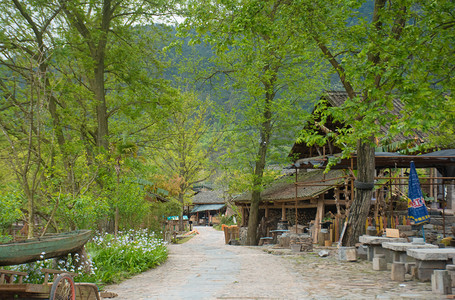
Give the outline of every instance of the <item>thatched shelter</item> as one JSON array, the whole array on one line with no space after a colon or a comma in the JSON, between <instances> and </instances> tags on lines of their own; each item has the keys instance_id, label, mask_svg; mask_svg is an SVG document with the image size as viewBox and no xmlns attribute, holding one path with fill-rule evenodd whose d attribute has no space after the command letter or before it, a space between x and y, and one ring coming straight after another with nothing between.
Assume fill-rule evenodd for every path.
<instances>
[{"instance_id":1,"label":"thatched shelter","mask_svg":"<svg viewBox=\"0 0 455 300\"><path fill-rule=\"evenodd\" d=\"M307 228L311 225L314 225L314 239L317 240L317 233L321 223L324 219L325 215L330 212L334 215L341 214L345 209L346 200L349 196L350 190L350 186L347 181L345 172L342 170L334 170L324 174L323 170L311 170L307 171L300 171L293 174L285 175L273 182L263 190L261 194L262 202L260 206L260 214L267 224L268 230L276 229L279 222L284 222L288 223L292 231L301 232L303 228ZM247 226L248 215L251 198L251 193L245 193L234 198L234 203L241 209L242 219L242 226Z\"/></svg>"},{"instance_id":2,"label":"thatched shelter","mask_svg":"<svg viewBox=\"0 0 455 300\"><path fill-rule=\"evenodd\" d=\"M219 221L216 216L221 213L225 211L226 207L226 203L223 196L223 192L220 190L204 190L196 193L193 197L192 201L193 207L189 214L192 214L191 220L199 225L215 224Z\"/></svg>"}]
</instances>

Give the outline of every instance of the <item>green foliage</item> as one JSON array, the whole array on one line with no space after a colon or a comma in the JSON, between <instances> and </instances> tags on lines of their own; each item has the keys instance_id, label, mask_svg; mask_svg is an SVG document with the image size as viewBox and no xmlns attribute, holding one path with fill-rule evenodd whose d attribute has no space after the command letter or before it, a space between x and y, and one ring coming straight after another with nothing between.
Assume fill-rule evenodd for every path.
<instances>
[{"instance_id":1,"label":"green foliage","mask_svg":"<svg viewBox=\"0 0 455 300\"><path fill-rule=\"evenodd\" d=\"M0 234L4 234L9 228L12 224L23 217L23 214L20 209L24 202L24 197L22 193L17 189L8 189L3 186L0 190Z\"/></svg>"},{"instance_id":2,"label":"green foliage","mask_svg":"<svg viewBox=\"0 0 455 300\"><path fill-rule=\"evenodd\" d=\"M27 218L35 218L27 213L35 210L53 230L65 230L79 228L109 227L109 219L114 218L111 209L120 208L122 227L137 227L144 219L149 210L139 187L126 181L116 187L116 164L121 167L122 177L128 172L140 172L139 158L134 160L140 151L137 141L143 138L143 131L167 112L170 96L173 92L167 81L160 78L162 54L161 49L167 38L168 26L153 26L153 16L171 12L176 10L178 1L139 1L121 0L117 4L106 0L104 10L102 2L16 1L0 3L0 22L2 42L0 64L0 73L3 79L0 88L0 136L1 155L8 159L1 161L2 170L11 169L9 173L0 172L0 183L19 183L29 206L23 206ZM129 178L141 176L128 174ZM149 26L135 26L140 23Z\"/></svg>"},{"instance_id":3,"label":"green foliage","mask_svg":"<svg viewBox=\"0 0 455 300\"><path fill-rule=\"evenodd\" d=\"M212 131L212 127L211 110L214 104L208 99L200 99L196 93L188 92L178 92L173 100L174 109L170 115L162 119L154 126L150 128L151 135L159 135L163 138L159 145L151 145L150 155L154 162L161 172L165 174L170 182L174 178L177 182L177 189L176 193L181 203L188 200L193 185L205 180L213 173L215 163L211 159L216 152L222 135Z\"/></svg>"},{"instance_id":4,"label":"green foliage","mask_svg":"<svg viewBox=\"0 0 455 300\"><path fill-rule=\"evenodd\" d=\"M171 198L168 202L160 203L162 202L154 202L150 203L150 213L153 217L149 221L149 226L150 230L159 231L163 230L163 221L166 221L168 216L179 216L182 211L182 205L177 199Z\"/></svg>"},{"instance_id":5,"label":"green foliage","mask_svg":"<svg viewBox=\"0 0 455 300\"><path fill-rule=\"evenodd\" d=\"M225 104L225 111L217 111L217 118L223 121L227 145L218 158L222 166L230 175L224 176L228 181L234 180L242 183L242 189L258 189L262 184L263 170L258 169L255 176L256 164L265 158L265 166L286 162L289 146L294 140L300 125L307 115L305 111L313 93L318 94L325 79L323 72L317 72L326 68L322 61L313 59L314 46L301 44L305 36L295 34L296 16L290 11L288 6L279 1L252 1L225 2L217 3L210 1L189 1L189 16L179 28L180 32L192 38L193 43L205 43L211 45L216 53L205 66L198 68L196 78L204 78L212 84L219 83L215 88L230 90L230 95ZM221 180L231 186L238 184Z\"/></svg>"},{"instance_id":6,"label":"green foliage","mask_svg":"<svg viewBox=\"0 0 455 300\"><path fill-rule=\"evenodd\" d=\"M61 227L60 229L70 228L75 229L96 229L97 222L106 218L110 213L108 202L108 198L100 197L95 198L88 194L74 198L70 195L60 195L60 200L55 217L56 221Z\"/></svg>"},{"instance_id":7,"label":"green foliage","mask_svg":"<svg viewBox=\"0 0 455 300\"><path fill-rule=\"evenodd\" d=\"M103 285L113 283L117 283L136 274L157 266L167 259L167 249L164 243L154 233L143 230L136 231L120 232L116 241L111 234L101 234L85 245L88 252L88 259L83 259L77 255L73 257L70 255L64 258L60 258L55 266L52 259L42 260L32 263L8 267L5 268L17 271L27 272L28 276L24 279L24 283L32 283L41 284L44 280L44 275L40 270L43 268L55 269L77 273L79 275L75 277L75 282L90 282Z\"/></svg>"},{"instance_id":8,"label":"green foliage","mask_svg":"<svg viewBox=\"0 0 455 300\"><path fill-rule=\"evenodd\" d=\"M309 36L319 47L324 58L330 61L339 78L340 82L347 92L356 92L342 106L321 111L322 125L329 116L335 120L351 126L350 130L339 129L332 136L347 156L354 151L359 140L364 141L375 135L377 146L392 150L394 145L390 142L396 135L401 135L410 140L415 139L415 131L419 130L434 135L444 135L444 131L451 132L451 114L444 113L451 110L450 99L446 96L453 93L453 59L449 58L454 45L453 32L453 16L446 12L455 8L453 2L447 1L435 1L367 1L362 7L354 1L303 1L298 5L293 6L300 19L299 31ZM314 132L302 132L302 141L314 144L323 144L326 140ZM402 104L394 108L393 101L398 98ZM443 130L434 130L441 123L445 125ZM429 142L433 145L441 140L436 138ZM379 10L374 15L374 3ZM397 115L391 112L395 109L401 113ZM372 19L373 14L379 22ZM380 130L385 127L389 130Z\"/></svg>"},{"instance_id":9,"label":"green foliage","mask_svg":"<svg viewBox=\"0 0 455 300\"><path fill-rule=\"evenodd\" d=\"M233 225L237 225L235 221L234 223L234 215L228 217L228 216L223 215L219 214L218 217L220 221L220 224L217 224L213 226L215 229L220 230L223 224L229 226Z\"/></svg>"}]
</instances>

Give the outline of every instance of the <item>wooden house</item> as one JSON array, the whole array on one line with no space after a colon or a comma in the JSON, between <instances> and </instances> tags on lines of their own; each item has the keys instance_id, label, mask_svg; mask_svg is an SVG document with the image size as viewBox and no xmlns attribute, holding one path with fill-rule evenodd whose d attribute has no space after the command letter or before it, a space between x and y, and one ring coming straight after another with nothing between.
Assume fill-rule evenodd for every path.
<instances>
[{"instance_id":1,"label":"wooden house","mask_svg":"<svg viewBox=\"0 0 455 300\"><path fill-rule=\"evenodd\" d=\"M266 227L263 234L267 234L272 230L278 228L280 223L285 223L291 232L302 233L311 227L315 232L314 239L317 240L317 230L327 215L334 216L344 213L346 201L349 197L351 187L347 180L347 176L344 170L334 170L330 171L326 174L321 170L296 170L296 172L283 176L272 183L261 192L260 217L263 221ZM251 193L245 193L234 198L234 203L240 208L242 216L242 222L241 226L247 226L248 215L251 198Z\"/></svg>"},{"instance_id":2,"label":"wooden house","mask_svg":"<svg viewBox=\"0 0 455 300\"><path fill-rule=\"evenodd\" d=\"M226 210L226 204L222 190L211 190L205 189L195 193L192 200L193 207L190 212L191 216L190 220L194 223L200 225L210 225L219 224L218 215Z\"/></svg>"}]
</instances>

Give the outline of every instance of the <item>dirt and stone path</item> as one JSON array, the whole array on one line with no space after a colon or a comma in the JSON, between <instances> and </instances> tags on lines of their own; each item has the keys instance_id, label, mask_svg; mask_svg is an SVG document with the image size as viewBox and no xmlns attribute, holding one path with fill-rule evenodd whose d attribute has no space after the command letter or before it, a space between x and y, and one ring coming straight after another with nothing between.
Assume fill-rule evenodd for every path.
<instances>
[{"instance_id":1,"label":"dirt and stone path","mask_svg":"<svg viewBox=\"0 0 455 300\"><path fill-rule=\"evenodd\" d=\"M208 227L195 227L201 233L184 244L169 245L169 258L163 265L134 277L120 284L106 287L106 290L119 294L116 299L235 299L436 299L440 298L432 293L430 284L408 280L403 283L390 281L390 271L372 271L371 262L364 261L356 262L340 262L336 258L334 249L329 257L321 258L315 253L292 255L290 251L260 247L225 246L223 233Z\"/></svg>"}]
</instances>

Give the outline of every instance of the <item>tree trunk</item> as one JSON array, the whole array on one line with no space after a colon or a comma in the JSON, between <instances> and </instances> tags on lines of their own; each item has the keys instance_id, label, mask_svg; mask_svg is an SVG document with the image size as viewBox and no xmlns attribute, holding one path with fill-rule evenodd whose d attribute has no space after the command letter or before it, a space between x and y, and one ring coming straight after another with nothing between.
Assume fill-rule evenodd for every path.
<instances>
[{"instance_id":1,"label":"tree trunk","mask_svg":"<svg viewBox=\"0 0 455 300\"><path fill-rule=\"evenodd\" d=\"M355 183L356 188L354 200L349 210L348 219L345 235L343 236L342 245L350 247L355 245L358 241L360 235L364 233L365 226L369 211L371 202L374 185L375 165L374 146L373 142L375 137L371 136L367 141L358 141L357 152L357 164L358 170L357 179Z\"/></svg>"},{"instance_id":2,"label":"tree trunk","mask_svg":"<svg viewBox=\"0 0 455 300\"><path fill-rule=\"evenodd\" d=\"M260 195L260 191L253 191L251 202L250 211L248 220L248 224L247 239L246 244L249 245L257 245L258 243L257 230L259 222L259 204L261 200Z\"/></svg>"},{"instance_id":3,"label":"tree trunk","mask_svg":"<svg viewBox=\"0 0 455 300\"><path fill-rule=\"evenodd\" d=\"M28 212L28 229L27 236L29 239L34 237L35 227L35 206L34 199L33 195L29 192L28 188L26 188L26 194L28 202L27 208ZM24 183L27 184L27 183L28 182Z\"/></svg>"},{"instance_id":4,"label":"tree trunk","mask_svg":"<svg viewBox=\"0 0 455 300\"><path fill-rule=\"evenodd\" d=\"M184 231L183 228L183 224L184 206L184 195L183 193L179 193L178 199L182 206L182 209L179 215L179 231Z\"/></svg>"},{"instance_id":5,"label":"tree trunk","mask_svg":"<svg viewBox=\"0 0 455 300\"><path fill-rule=\"evenodd\" d=\"M108 122L106 101L105 97L104 78L104 57L101 57L98 63L98 66L95 70L94 90L97 103L96 111L97 113L97 146L106 150L108 149Z\"/></svg>"},{"instance_id":6,"label":"tree trunk","mask_svg":"<svg viewBox=\"0 0 455 300\"><path fill-rule=\"evenodd\" d=\"M259 222L259 205L261 201L261 192L263 181L263 175L266 163L266 157L272 129L271 120L272 113L270 105L275 95L273 88L273 84L276 79L274 75L269 82L264 83L265 95L265 105L263 115L264 119L260 131L261 138L255 166L253 184L253 189L248 224L247 238L246 245L258 245L257 229Z\"/></svg>"}]
</instances>

